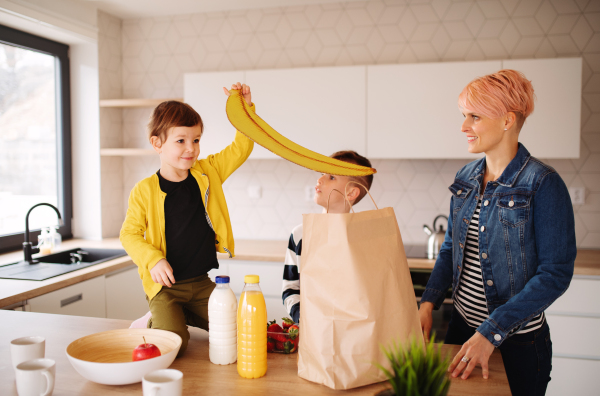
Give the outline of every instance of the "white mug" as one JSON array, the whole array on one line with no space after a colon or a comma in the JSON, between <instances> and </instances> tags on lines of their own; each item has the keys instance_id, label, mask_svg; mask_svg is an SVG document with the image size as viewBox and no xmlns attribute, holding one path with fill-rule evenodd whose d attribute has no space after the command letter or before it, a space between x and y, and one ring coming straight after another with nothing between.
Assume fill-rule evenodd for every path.
<instances>
[{"instance_id":1,"label":"white mug","mask_svg":"<svg viewBox=\"0 0 600 396\"><path fill-rule=\"evenodd\" d=\"M164 369L151 372L143 376L143 396L182 396L182 391L183 375L181 371L173 369Z\"/></svg>"},{"instance_id":2,"label":"white mug","mask_svg":"<svg viewBox=\"0 0 600 396\"><path fill-rule=\"evenodd\" d=\"M21 363L16 367L16 374L17 392L19 396L51 396L54 388L55 380L55 373L56 365L54 360L45 358L29 360Z\"/></svg>"},{"instance_id":3,"label":"white mug","mask_svg":"<svg viewBox=\"0 0 600 396\"><path fill-rule=\"evenodd\" d=\"M29 360L43 358L45 357L45 338L40 336L32 336L28 337L24 337L12 340L10 348L13 368L16 368L18 364Z\"/></svg>"}]
</instances>

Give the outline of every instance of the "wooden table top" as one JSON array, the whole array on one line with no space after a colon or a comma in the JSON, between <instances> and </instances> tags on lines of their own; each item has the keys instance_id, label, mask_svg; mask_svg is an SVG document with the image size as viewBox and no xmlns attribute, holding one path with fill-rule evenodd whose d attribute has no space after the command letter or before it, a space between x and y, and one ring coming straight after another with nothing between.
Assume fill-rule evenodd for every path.
<instances>
[{"instance_id":1,"label":"wooden table top","mask_svg":"<svg viewBox=\"0 0 600 396\"><path fill-rule=\"evenodd\" d=\"M25 336L38 335L46 337L46 357L56 360L56 383L53 396L74 395L99 396L111 395L142 394L142 383L120 386L101 385L88 381L77 373L68 361L65 350L72 341L86 335L107 330L128 328L130 321L10 311L0 311L0 362L0 395L17 395L15 377L10 358L10 340ZM323 386L302 379L297 376L297 354L286 355L272 353L268 355L268 370L266 376L259 379L244 379L238 375L236 365L220 366L210 363L208 356L208 333L200 329L190 327L191 337L188 348L184 356L175 360L171 367L183 371L183 394L230 395L234 394L247 395L338 395L342 393L353 395L373 395L386 388L386 382L345 391L335 391ZM481 370L477 367L468 380L453 379L449 395L484 395L489 396L510 395L508 383L499 351L495 351L490 360L490 379L484 380L481 375ZM442 350L456 353L460 346L444 345Z\"/></svg>"}]
</instances>

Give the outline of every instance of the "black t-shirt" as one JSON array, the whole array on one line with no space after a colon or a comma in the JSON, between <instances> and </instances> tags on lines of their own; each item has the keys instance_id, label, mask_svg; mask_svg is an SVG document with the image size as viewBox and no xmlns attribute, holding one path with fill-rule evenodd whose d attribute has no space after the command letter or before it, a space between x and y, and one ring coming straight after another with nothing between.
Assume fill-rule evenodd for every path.
<instances>
[{"instance_id":1,"label":"black t-shirt","mask_svg":"<svg viewBox=\"0 0 600 396\"><path fill-rule=\"evenodd\" d=\"M180 182L174 182L164 179L158 170L159 181L161 190L167 194L164 205L167 260L173 269L175 280L180 281L202 275L214 268L219 268L215 246L215 233L208 223L206 218L204 205L202 200L199 186L196 180L189 171L186 179Z\"/></svg>"}]
</instances>

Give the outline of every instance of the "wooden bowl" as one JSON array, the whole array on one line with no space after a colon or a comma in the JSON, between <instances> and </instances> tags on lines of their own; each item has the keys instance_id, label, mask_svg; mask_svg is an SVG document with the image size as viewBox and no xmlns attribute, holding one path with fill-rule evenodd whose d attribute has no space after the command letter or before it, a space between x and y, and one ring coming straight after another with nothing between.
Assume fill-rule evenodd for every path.
<instances>
[{"instance_id":1,"label":"wooden bowl","mask_svg":"<svg viewBox=\"0 0 600 396\"><path fill-rule=\"evenodd\" d=\"M168 368L174 360L181 346L182 340L177 334L167 331L155 329L121 329L97 333L77 339L67 346L66 352L69 360L77 372L90 381L110 385L120 385L140 382L145 374L155 370ZM132 353L135 347L144 343L143 336L147 342L155 345L161 350L161 356L141 361L132 361Z\"/></svg>"}]
</instances>

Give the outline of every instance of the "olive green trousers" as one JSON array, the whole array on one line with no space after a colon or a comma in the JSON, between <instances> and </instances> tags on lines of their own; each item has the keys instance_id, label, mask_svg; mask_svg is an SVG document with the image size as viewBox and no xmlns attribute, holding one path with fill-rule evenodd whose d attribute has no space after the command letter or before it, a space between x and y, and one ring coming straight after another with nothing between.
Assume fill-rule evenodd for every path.
<instances>
[{"instance_id":1,"label":"olive green trousers","mask_svg":"<svg viewBox=\"0 0 600 396\"><path fill-rule=\"evenodd\" d=\"M170 287L163 287L156 296L149 301L149 306L152 316L148 322L148 328L160 329L170 331L179 335L182 339L182 344L178 354L178 358L186 350L190 336L187 326L194 326L208 331L208 302L211 294L216 285L206 274L198 277L192 278L182 281L178 281Z\"/></svg>"}]
</instances>

